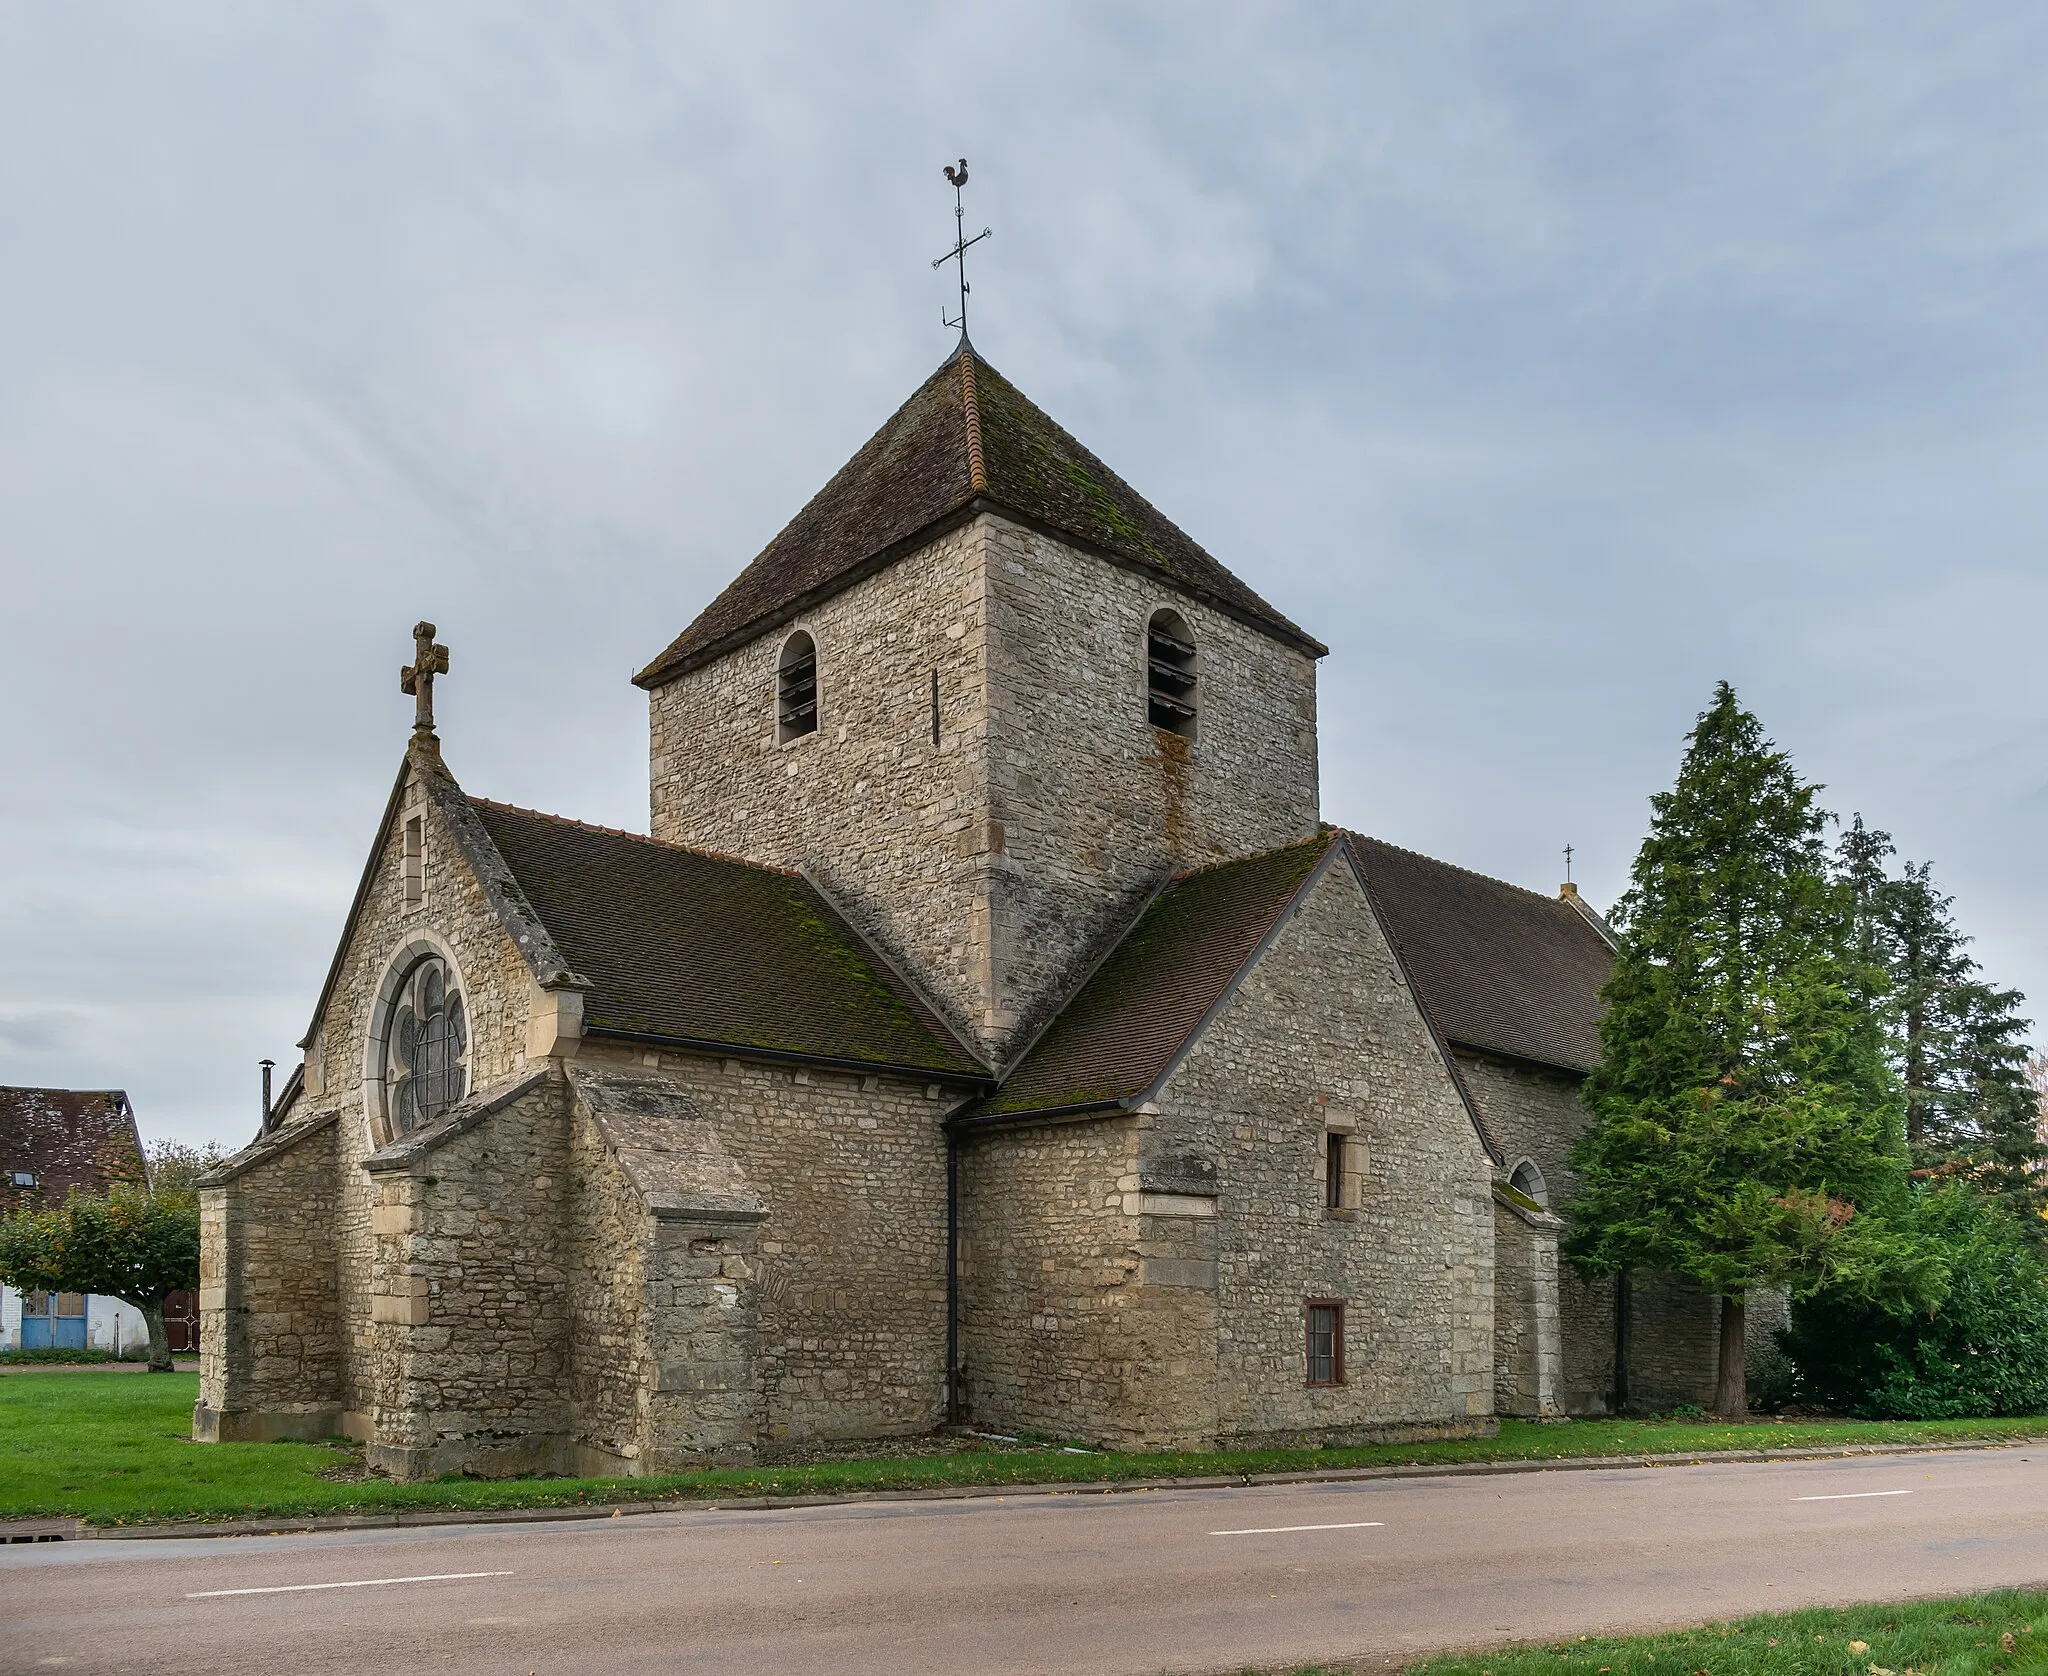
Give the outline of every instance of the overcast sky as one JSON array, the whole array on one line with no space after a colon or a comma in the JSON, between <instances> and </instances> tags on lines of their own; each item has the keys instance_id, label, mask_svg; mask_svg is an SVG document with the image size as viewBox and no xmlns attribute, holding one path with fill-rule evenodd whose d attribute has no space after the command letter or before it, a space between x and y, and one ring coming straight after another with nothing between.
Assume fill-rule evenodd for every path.
<instances>
[{"instance_id":1,"label":"overcast sky","mask_svg":"<svg viewBox=\"0 0 2048 1676\"><path fill-rule=\"evenodd\" d=\"M1694 717L1725 676L1809 777L1937 868L1992 977L2048 999L2047 521L2048 9L2026 4L1056 6L534 4L0 4L0 1082L128 1088L147 1134L241 1142L255 1125L257 1058L293 1061L411 720L395 679L416 617L436 620L454 662L438 693L446 757L473 792L644 830L645 698L628 683L948 351L935 257L953 232L942 161L970 157L977 344L994 363L1265 596L1332 645L1320 679L1326 817L1548 892L1570 841L1587 894L1611 902Z\"/></svg>"}]
</instances>

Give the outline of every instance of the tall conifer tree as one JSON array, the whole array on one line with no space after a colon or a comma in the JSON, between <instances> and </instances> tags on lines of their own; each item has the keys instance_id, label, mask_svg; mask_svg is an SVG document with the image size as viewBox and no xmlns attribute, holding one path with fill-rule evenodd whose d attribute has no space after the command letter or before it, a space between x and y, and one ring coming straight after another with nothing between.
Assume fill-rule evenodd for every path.
<instances>
[{"instance_id":1,"label":"tall conifer tree","mask_svg":"<svg viewBox=\"0 0 2048 1676\"><path fill-rule=\"evenodd\" d=\"M2047 1157L2039 1130L2038 1100L2028 1080L2027 1020L2019 1015L2023 995L1988 984L1953 916L1953 898L1936 890L1930 864L1906 863L1895 877L1883 865L1894 849L1888 834L1867 828L1858 814L1837 846L1838 872L1855 897L1859 946L1881 970L1883 985L1876 997L1887 1031L1891 1059L1906 1099L1906 1134L1912 1161L1923 1170L1959 1174L2025 1217L2032 1233L2040 1233L2040 1212L2048 1202Z\"/></svg>"},{"instance_id":2,"label":"tall conifer tree","mask_svg":"<svg viewBox=\"0 0 2048 1676\"><path fill-rule=\"evenodd\" d=\"M1851 886L1832 875L1816 796L1723 682L1692 733L1674 788L1652 798L1653 820L1614 918L1621 943L1602 1022L1603 1058L1585 1087L1593 1119L1572 1155L1580 1184L1564 1249L1584 1273L1640 1267L1686 1274L1722 1299L1717 1410L1744 1413L1744 1303L1752 1288L1785 1285L1799 1292L1829 1281L1875 1295L1907 1283L1912 1268L1878 1212L1905 1192L1897 1095L1870 996L1884 981L1864 961Z\"/></svg>"}]
</instances>

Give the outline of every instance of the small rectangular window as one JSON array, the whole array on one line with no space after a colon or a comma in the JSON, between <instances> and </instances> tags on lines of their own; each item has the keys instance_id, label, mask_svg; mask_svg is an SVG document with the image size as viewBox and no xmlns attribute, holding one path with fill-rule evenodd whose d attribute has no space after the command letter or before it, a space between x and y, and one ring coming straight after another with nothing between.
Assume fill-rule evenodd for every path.
<instances>
[{"instance_id":1,"label":"small rectangular window","mask_svg":"<svg viewBox=\"0 0 2048 1676\"><path fill-rule=\"evenodd\" d=\"M1339 1210L1347 1208L1346 1192L1347 1138L1342 1132L1332 1131L1326 1134L1325 1179L1324 1203L1327 1210Z\"/></svg>"},{"instance_id":2,"label":"small rectangular window","mask_svg":"<svg viewBox=\"0 0 2048 1676\"><path fill-rule=\"evenodd\" d=\"M17 1170L11 1173L12 1185L17 1188L34 1188L38 1182L34 1172Z\"/></svg>"},{"instance_id":3,"label":"small rectangular window","mask_svg":"<svg viewBox=\"0 0 2048 1676\"><path fill-rule=\"evenodd\" d=\"M1344 1384L1343 1303L1337 1300L1310 1300L1306 1307L1306 1383L1310 1386L1338 1386Z\"/></svg>"},{"instance_id":4,"label":"small rectangular window","mask_svg":"<svg viewBox=\"0 0 2048 1676\"><path fill-rule=\"evenodd\" d=\"M403 831L403 860L402 869L404 906L408 908L416 908L422 904L424 892L423 844L423 817L415 816L406 820Z\"/></svg>"}]
</instances>

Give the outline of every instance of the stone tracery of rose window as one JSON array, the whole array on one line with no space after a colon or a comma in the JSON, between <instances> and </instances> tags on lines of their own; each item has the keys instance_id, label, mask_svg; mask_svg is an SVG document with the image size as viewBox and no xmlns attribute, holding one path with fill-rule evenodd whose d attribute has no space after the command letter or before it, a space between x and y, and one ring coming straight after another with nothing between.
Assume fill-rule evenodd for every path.
<instances>
[{"instance_id":1,"label":"stone tracery of rose window","mask_svg":"<svg viewBox=\"0 0 2048 1676\"><path fill-rule=\"evenodd\" d=\"M419 962L406 977L394 1004L387 1041L387 1080L393 1129L406 1134L426 1125L460 1101L467 1091L469 1028L462 996L445 962L434 956Z\"/></svg>"}]
</instances>

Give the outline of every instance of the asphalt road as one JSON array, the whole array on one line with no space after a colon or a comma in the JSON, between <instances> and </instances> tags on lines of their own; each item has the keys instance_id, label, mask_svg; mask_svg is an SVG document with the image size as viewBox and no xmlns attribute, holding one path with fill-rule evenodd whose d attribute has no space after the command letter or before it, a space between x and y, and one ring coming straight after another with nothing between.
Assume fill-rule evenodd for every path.
<instances>
[{"instance_id":1,"label":"asphalt road","mask_svg":"<svg viewBox=\"0 0 2048 1676\"><path fill-rule=\"evenodd\" d=\"M642 1515L606 1521L246 1538L0 1547L0 1671L611 1673L1077 1673L1207 1672L1367 1655L1397 1661L1420 1650L1663 1626L1761 1610L2048 1582L2048 1446L1957 1454L1294 1486Z\"/></svg>"}]
</instances>

